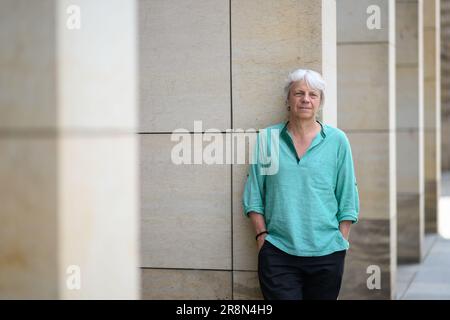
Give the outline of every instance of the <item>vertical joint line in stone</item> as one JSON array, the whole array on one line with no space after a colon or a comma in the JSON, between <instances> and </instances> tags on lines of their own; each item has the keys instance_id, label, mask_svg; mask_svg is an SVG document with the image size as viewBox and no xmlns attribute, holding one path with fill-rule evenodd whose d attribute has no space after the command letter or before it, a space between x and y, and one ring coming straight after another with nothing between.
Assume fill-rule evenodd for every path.
<instances>
[{"instance_id":1,"label":"vertical joint line in stone","mask_svg":"<svg viewBox=\"0 0 450 320\"><path fill-rule=\"evenodd\" d=\"M230 209L231 207L230 214L231 222L230 226L231 234L230 238L231 244L231 300L234 300L234 261L233 256L234 252L233 243L233 165L231 161L230 168L230 198L231 204ZM230 67L229 71L230 83L230 122L231 130L233 127L233 107L232 84L232 36L231 13L231 0L229 0L229 41Z\"/></svg>"}]
</instances>

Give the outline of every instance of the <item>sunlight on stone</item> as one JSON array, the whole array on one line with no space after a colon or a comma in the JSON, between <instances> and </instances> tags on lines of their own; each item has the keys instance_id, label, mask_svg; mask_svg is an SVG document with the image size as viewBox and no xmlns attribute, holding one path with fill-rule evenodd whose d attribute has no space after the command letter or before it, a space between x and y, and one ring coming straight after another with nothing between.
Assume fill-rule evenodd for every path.
<instances>
[{"instance_id":1,"label":"sunlight on stone","mask_svg":"<svg viewBox=\"0 0 450 320\"><path fill-rule=\"evenodd\" d=\"M447 239L450 239L450 196L444 196L440 198L440 202L439 223L439 234L443 237Z\"/></svg>"},{"instance_id":2,"label":"sunlight on stone","mask_svg":"<svg viewBox=\"0 0 450 320\"><path fill-rule=\"evenodd\" d=\"M439 234L446 239L450 239L450 172L443 172L441 182L442 180L442 184L441 195L439 205L440 206L439 211L438 224L439 222Z\"/></svg>"}]
</instances>

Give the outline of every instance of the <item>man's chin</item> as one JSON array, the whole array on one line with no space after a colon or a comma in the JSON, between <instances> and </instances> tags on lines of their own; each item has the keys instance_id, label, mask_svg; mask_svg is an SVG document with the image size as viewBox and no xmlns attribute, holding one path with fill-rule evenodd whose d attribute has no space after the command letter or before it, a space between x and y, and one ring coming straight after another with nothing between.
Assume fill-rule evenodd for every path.
<instances>
[{"instance_id":1,"label":"man's chin","mask_svg":"<svg viewBox=\"0 0 450 320\"><path fill-rule=\"evenodd\" d=\"M315 117L313 113L308 114L304 113L298 113L300 114L296 114L295 117L296 118L300 120L311 120L315 118Z\"/></svg>"}]
</instances>

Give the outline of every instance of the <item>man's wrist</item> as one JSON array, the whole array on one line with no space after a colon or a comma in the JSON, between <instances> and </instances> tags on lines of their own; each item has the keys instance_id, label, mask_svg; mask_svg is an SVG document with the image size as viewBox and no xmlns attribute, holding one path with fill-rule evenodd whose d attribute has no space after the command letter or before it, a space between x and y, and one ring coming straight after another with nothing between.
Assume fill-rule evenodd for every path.
<instances>
[{"instance_id":1,"label":"man's wrist","mask_svg":"<svg viewBox=\"0 0 450 320\"><path fill-rule=\"evenodd\" d=\"M255 240L258 240L259 237L265 234L268 234L268 232L269 231L265 230L260 232L256 235Z\"/></svg>"}]
</instances>

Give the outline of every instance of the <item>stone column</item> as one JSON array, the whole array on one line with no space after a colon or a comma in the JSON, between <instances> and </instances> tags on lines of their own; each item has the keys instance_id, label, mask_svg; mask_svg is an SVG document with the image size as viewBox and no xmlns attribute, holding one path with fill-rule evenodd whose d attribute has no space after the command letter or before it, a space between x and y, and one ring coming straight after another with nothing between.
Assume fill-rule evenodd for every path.
<instances>
[{"instance_id":1,"label":"stone column","mask_svg":"<svg viewBox=\"0 0 450 320\"><path fill-rule=\"evenodd\" d=\"M247 165L228 163L209 165L191 156L192 165L185 164L177 165L171 160L171 154L177 142L171 141L172 131L178 128L185 129L187 140L207 147L208 132L202 137L200 133L213 128L217 130L215 137L227 139L227 129L259 128L285 120L287 113L284 104L283 85L288 72L301 67L313 68L323 73L328 83L327 104L322 118L334 125L336 98L336 76L335 1L310 1L284 0L280 1L164 0L140 1L139 2L140 75L141 85L140 101L141 116L142 224L142 249L143 297L147 299L240 299L261 298L256 270L257 254L253 231L249 220L245 220L242 214L241 200ZM202 127L196 126L193 121L201 121Z\"/></svg>"},{"instance_id":2,"label":"stone column","mask_svg":"<svg viewBox=\"0 0 450 320\"><path fill-rule=\"evenodd\" d=\"M136 93L136 44L135 37L136 9L134 1L48 0L37 1L7 0L0 3L0 42L0 62L1 66L0 81L0 179L2 183L0 219L0 298L26 299L138 299L139 295L137 216L138 212L137 192Z\"/></svg>"},{"instance_id":3,"label":"stone column","mask_svg":"<svg viewBox=\"0 0 450 320\"><path fill-rule=\"evenodd\" d=\"M397 251L398 262L420 262L423 254L422 250L424 234L424 182L423 119L423 0L396 0L396 81L397 102L396 106L397 136L397 233Z\"/></svg>"},{"instance_id":4,"label":"stone column","mask_svg":"<svg viewBox=\"0 0 450 320\"><path fill-rule=\"evenodd\" d=\"M440 94L440 0L428 0L424 6L424 93L424 125L425 179L425 233L437 233L438 223L438 203L440 195L441 157L441 120L440 109L441 111Z\"/></svg>"},{"instance_id":5,"label":"stone column","mask_svg":"<svg viewBox=\"0 0 450 320\"><path fill-rule=\"evenodd\" d=\"M350 236L350 249L347 255L346 265L340 299L391 299L395 297L396 253L396 131L395 106L396 102L395 75L395 0L366 0L362 1L340 0L337 4L338 50L338 126L346 132L352 146L360 197L360 222L353 226Z\"/></svg>"},{"instance_id":6,"label":"stone column","mask_svg":"<svg viewBox=\"0 0 450 320\"><path fill-rule=\"evenodd\" d=\"M336 126L336 1L304 0L299 1L285 0L281 1L233 0L231 8L232 104L233 128L262 128L286 120L287 112L284 103L285 97L283 91L284 82L288 73L298 68L310 68L322 73L327 83L326 103L323 109L322 120L331 125ZM232 165L233 200L233 298L238 299L261 298L257 272L257 251L253 226L243 215L241 201L248 165Z\"/></svg>"},{"instance_id":7,"label":"stone column","mask_svg":"<svg viewBox=\"0 0 450 320\"><path fill-rule=\"evenodd\" d=\"M217 132L216 137L223 140L225 130L231 127L230 54L230 1L214 0L139 0L140 105L141 187L141 243L143 290L143 299L232 299L232 287L231 164L206 164L202 158L203 149L210 144L202 134L206 130L215 128ZM172 160L172 152L180 140L172 140L172 131L182 128L189 146L185 152L190 160L179 165Z\"/></svg>"}]
</instances>

